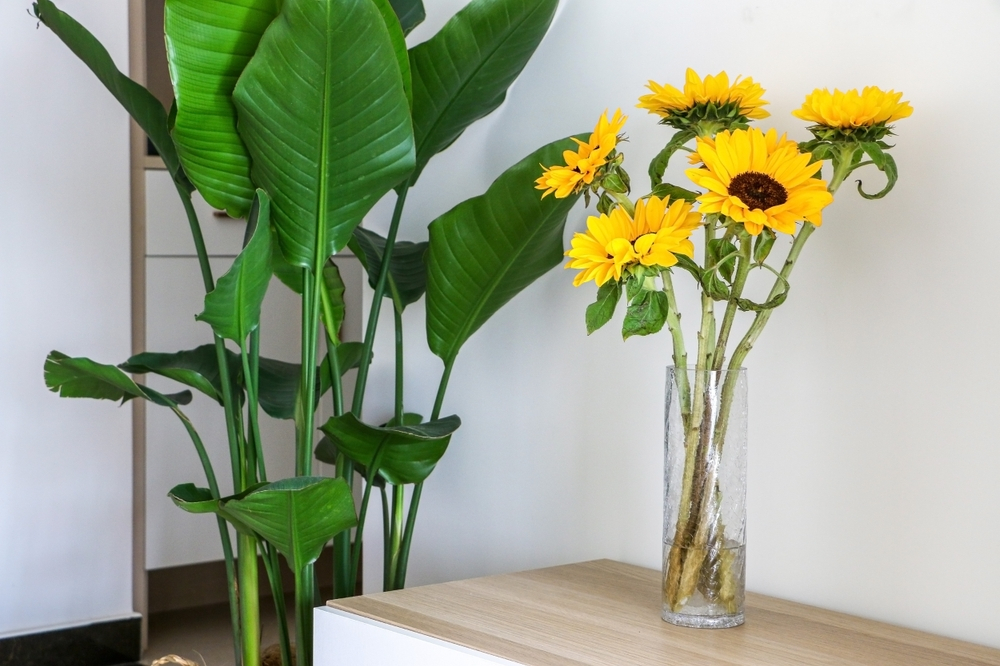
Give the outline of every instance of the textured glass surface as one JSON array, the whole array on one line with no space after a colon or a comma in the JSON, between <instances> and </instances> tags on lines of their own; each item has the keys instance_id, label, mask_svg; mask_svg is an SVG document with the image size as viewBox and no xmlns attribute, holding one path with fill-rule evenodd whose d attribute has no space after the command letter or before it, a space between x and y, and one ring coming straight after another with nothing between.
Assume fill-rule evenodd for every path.
<instances>
[{"instance_id":1,"label":"textured glass surface","mask_svg":"<svg viewBox=\"0 0 1000 666\"><path fill-rule=\"evenodd\" d=\"M742 625L745 591L745 523L747 424L747 390L746 371L706 371L699 374L693 369L678 372L671 366L667 371L665 415L665 447L663 567L663 620L682 626L720 628Z\"/></svg>"}]
</instances>

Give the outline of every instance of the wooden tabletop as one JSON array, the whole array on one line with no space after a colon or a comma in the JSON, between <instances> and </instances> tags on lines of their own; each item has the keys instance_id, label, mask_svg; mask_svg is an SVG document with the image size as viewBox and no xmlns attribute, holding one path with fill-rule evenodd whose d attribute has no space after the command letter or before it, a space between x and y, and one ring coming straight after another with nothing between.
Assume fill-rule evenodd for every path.
<instances>
[{"instance_id":1,"label":"wooden tabletop","mask_svg":"<svg viewBox=\"0 0 1000 666\"><path fill-rule=\"evenodd\" d=\"M717 631L670 626L660 618L660 572L607 560L597 561L407 589L328 602L328 606L531 666L637 666L760 665L775 666L811 664L885 666L931 666L1000 665L1000 651L989 648L751 593L747 595L746 625Z\"/></svg>"}]
</instances>

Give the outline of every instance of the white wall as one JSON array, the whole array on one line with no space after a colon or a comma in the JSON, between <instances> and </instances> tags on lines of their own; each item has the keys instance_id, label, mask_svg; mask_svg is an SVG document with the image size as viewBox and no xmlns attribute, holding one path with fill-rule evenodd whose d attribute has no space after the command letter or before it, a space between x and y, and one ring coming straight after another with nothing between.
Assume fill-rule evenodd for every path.
<instances>
[{"instance_id":1,"label":"white wall","mask_svg":"<svg viewBox=\"0 0 1000 666\"><path fill-rule=\"evenodd\" d=\"M0 263L0 627L0 635L131 614L131 411L108 402L60 399L45 388L42 377L43 358L53 349L115 363L129 355L129 218L128 121L116 102L57 37L26 14L27 0L0 5L0 201L3 259ZM63 0L59 5L86 25L103 41L121 67L127 67L127 6L125 0Z\"/></svg>"},{"instance_id":2,"label":"white wall","mask_svg":"<svg viewBox=\"0 0 1000 666\"><path fill-rule=\"evenodd\" d=\"M695 3L569 1L502 109L473 128L428 167L410 198L401 238L422 239L427 222L466 197L480 193L507 166L547 141L591 129L602 109L620 106L630 114L626 162L639 194L646 192L645 166L670 135L634 105L648 78L681 84L685 67L753 76L765 86L772 116L760 126L781 128L800 141L809 135L790 113L814 87L860 87L871 83L904 91L916 113L898 125L899 186L882 202L864 202L846 186L803 254L789 296L750 357L749 589L1000 647L1000 577L995 560L1000 548L1000 421L1000 355L997 343L1000 226L991 200L1000 164L1000 130L989 114L1000 105L1000 88L993 84L999 64L1000 4L983 0L964 2L831 0L827 2L718 0ZM411 585L601 557L660 567L663 381L670 354L667 335L620 341L620 318L588 339L583 326L584 309L594 296L593 285L574 289L571 273L557 268L518 297L469 341L456 364L444 412L460 414L465 422L425 490L411 562ZM407 311L407 410L429 413L441 363L425 350L422 304ZM368 417L375 420L391 412L391 318L385 317ZM429 37L464 0L428 0L429 21L410 37L415 42ZM369 524L366 569L369 590L380 586L379 522ZM681 275L682 307L695 305L694 287ZM384 229L389 210L381 205L367 225ZM585 223L582 207L571 214L566 237Z\"/></svg>"}]
</instances>

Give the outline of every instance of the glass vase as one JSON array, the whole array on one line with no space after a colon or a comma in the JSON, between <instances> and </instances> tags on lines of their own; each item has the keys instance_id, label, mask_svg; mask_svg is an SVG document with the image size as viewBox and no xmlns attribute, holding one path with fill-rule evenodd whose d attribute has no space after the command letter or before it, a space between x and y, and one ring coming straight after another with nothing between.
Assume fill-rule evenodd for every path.
<instances>
[{"instance_id":1,"label":"glass vase","mask_svg":"<svg viewBox=\"0 0 1000 666\"><path fill-rule=\"evenodd\" d=\"M665 413L664 529L663 546L663 619L671 624L701 628L724 628L744 623L745 576L745 524L747 421L747 383L745 369L713 371L669 367L667 371Z\"/></svg>"}]
</instances>

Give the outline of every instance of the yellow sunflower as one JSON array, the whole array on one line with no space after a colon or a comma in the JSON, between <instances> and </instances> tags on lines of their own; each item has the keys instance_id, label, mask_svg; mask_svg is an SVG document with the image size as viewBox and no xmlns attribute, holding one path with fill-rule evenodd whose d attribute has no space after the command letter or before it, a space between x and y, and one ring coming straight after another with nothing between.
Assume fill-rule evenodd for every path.
<instances>
[{"instance_id":1,"label":"yellow sunflower","mask_svg":"<svg viewBox=\"0 0 1000 666\"><path fill-rule=\"evenodd\" d=\"M676 253L693 258L694 248L688 237L701 223L701 214L692 211L692 204L680 199L673 202L653 196L636 204L634 217L630 217L622 207L615 208L610 214L587 218L587 233L575 233L571 243L571 249L565 253L570 259L565 267L581 270L574 280L574 287L593 279L599 287L612 278L621 280L625 269L636 264L667 268L677 263Z\"/></svg>"},{"instance_id":2,"label":"yellow sunflower","mask_svg":"<svg viewBox=\"0 0 1000 666\"><path fill-rule=\"evenodd\" d=\"M703 168L689 169L685 172L695 184L709 191L698 197L701 214L720 213L743 225L750 234L757 236L765 226L777 231L794 235L796 221L805 220L817 226L822 224L821 210L833 200L826 182L813 177L822 166L822 162L810 163L810 153L800 153L795 143L779 140L776 133L766 135L757 128L746 130L722 131L715 138L714 145L701 139L697 139L697 151L704 164Z\"/></svg>"},{"instance_id":3,"label":"yellow sunflower","mask_svg":"<svg viewBox=\"0 0 1000 666\"><path fill-rule=\"evenodd\" d=\"M859 93L857 88L843 92L836 89L832 93L826 89L817 89L807 96L802 107L792 113L795 117L824 126L841 129L851 129L886 124L910 116L914 110L908 101L900 101L902 93L891 90L886 92L874 86L867 86Z\"/></svg>"},{"instance_id":4,"label":"yellow sunflower","mask_svg":"<svg viewBox=\"0 0 1000 666\"><path fill-rule=\"evenodd\" d=\"M687 116L711 103L724 115L728 105L733 105L740 116L746 119L760 119L768 117L769 113L761 107L769 102L762 99L764 89L751 78L742 79L738 77L730 84L728 75L723 71L716 75L706 75L703 80L693 69L687 68L683 92L668 84L662 85L650 80L647 86L652 93L640 97L638 107L660 116L666 121L679 117Z\"/></svg>"},{"instance_id":5,"label":"yellow sunflower","mask_svg":"<svg viewBox=\"0 0 1000 666\"><path fill-rule=\"evenodd\" d=\"M543 190L542 198L554 193L556 198L565 198L592 184L600 168L606 164L608 155L616 148L618 137L627 119L618 108L610 121L607 117L607 111L602 115L587 143L572 138L578 145L578 151L567 150L562 154L566 165L542 166L544 172L536 181L536 189Z\"/></svg>"},{"instance_id":6,"label":"yellow sunflower","mask_svg":"<svg viewBox=\"0 0 1000 666\"><path fill-rule=\"evenodd\" d=\"M789 146L797 147L797 143L791 140L787 139L787 133L783 134L779 137L775 129L771 128L765 134L765 139L769 152L775 152L775 150ZM689 163L693 165L702 165L703 161L699 153L695 151L689 154L688 159ZM706 145L714 149L715 145L714 139L710 137L703 137L702 142Z\"/></svg>"}]
</instances>

